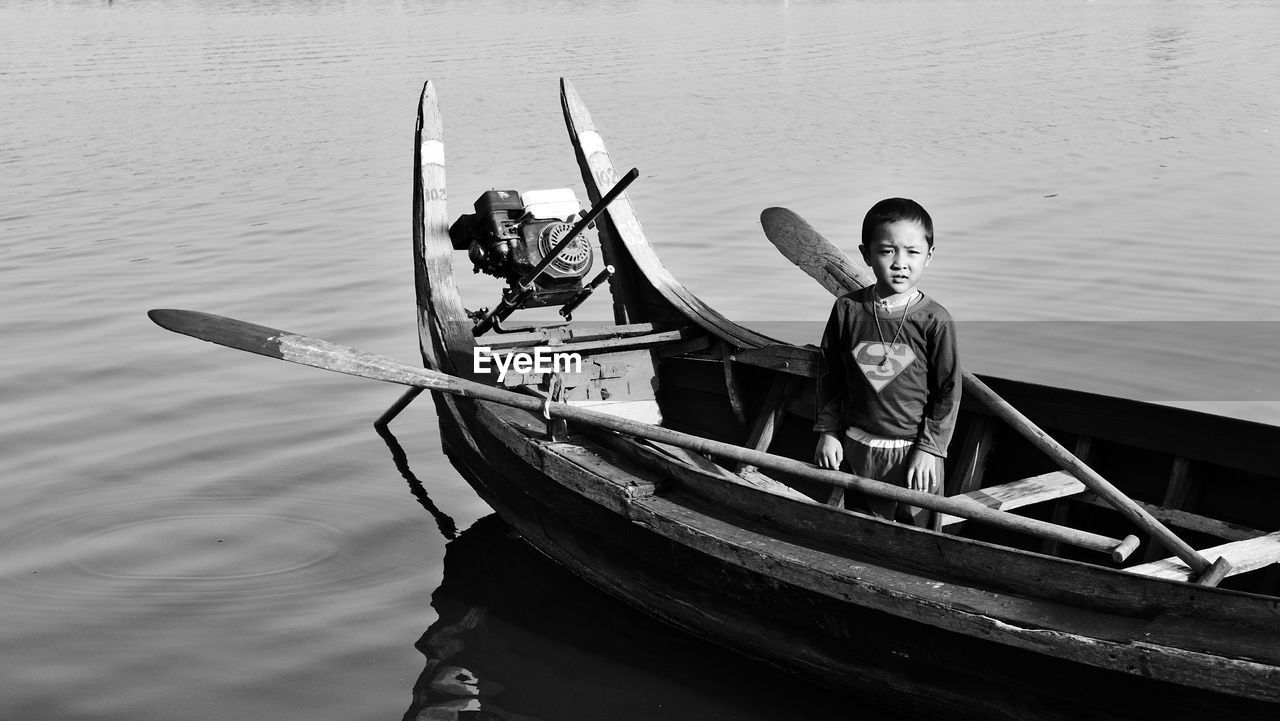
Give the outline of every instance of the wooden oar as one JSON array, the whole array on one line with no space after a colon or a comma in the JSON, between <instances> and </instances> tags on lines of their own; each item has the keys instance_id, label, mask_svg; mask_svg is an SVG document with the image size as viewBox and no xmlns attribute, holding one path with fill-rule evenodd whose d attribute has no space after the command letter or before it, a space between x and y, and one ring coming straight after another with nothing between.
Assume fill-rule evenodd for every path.
<instances>
[{"instance_id":1,"label":"wooden oar","mask_svg":"<svg viewBox=\"0 0 1280 721\"><path fill-rule=\"evenodd\" d=\"M963 371L963 391L978 399L988 408L1045 453L1064 470L1079 480L1195 570L1204 584L1213 585L1229 571L1229 563L1222 559L1212 563L1136 503L1047 434L970 372ZM870 275L858 269L840 249L794 212L784 208L768 208L760 214L765 234L784 256L820 283L834 295L840 296L875 282Z\"/></svg>"},{"instance_id":2,"label":"wooden oar","mask_svg":"<svg viewBox=\"0 0 1280 721\"><path fill-rule=\"evenodd\" d=\"M966 499L949 498L903 488L833 470L820 469L808 463L562 403L556 403L402 363L383 357L321 340L211 314L179 310L151 310L148 315L155 322L166 329L231 348L327 370L498 403L659 442L780 471L949 514L1110 554L1117 563L1124 560L1139 545L1135 536L1120 540L998 511Z\"/></svg>"}]
</instances>

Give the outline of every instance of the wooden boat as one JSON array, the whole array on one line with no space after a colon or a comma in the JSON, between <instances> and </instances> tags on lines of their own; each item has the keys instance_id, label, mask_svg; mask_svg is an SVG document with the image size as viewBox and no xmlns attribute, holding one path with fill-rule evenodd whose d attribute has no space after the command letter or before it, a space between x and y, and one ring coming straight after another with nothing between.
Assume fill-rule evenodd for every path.
<instances>
[{"instance_id":1,"label":"wooden boat","mask_svg":"<svg viewBox=\"0 0 1280 721\"><path fill-rule=\"evenodd\" d=\"M626 195L620 193L596 223L616 322L607 325L566 323L476 336L458 289L446 198L442 126L434 86L426 84L421 99L415 155L414 238L419 330L426 372L288 333L204 317L198 322L153 310L157 323L206 339L290 360L432 389L446 454L475 491L531 544L591 584L678 628L862 700L933 718L1275 718L1280 711L1280 517L1279 428L1179 409L1002 379L967 375L963 408L947 461L945 495L929 496L810 466L816 349L780 343L726 319L692 294L661 265ZM857 282L858 273L795 215L773 208L761 220L779 247L804 248L797 262L835 291ZM577 92L564 81L561 104L585 185L595 202L621 177ZM509 373L502 383L473 371L476 348L502 351L578 353L581 372ZM887 521L825 504L834 487L895 497L934 512L926 527Z\"/></svg>"},{"instance_id":2,"label":"wooden boat","mask_svg":"<svg viewBox=\"0 0 1280 721\"><path fill-rule=\"evenodd\" d=\"M537 548L602 589L686 630L834 687L892 704L908 703L934 717L1078 717L1085 710L1100 717L1260 717L1280 711L1280 613L1275 570L1244 573L1213 589L1166 577L1181 563L1141 556L1125 570L1105 555L969 522L929 531L815 503L830 489L785 472L772 479L734 462L576 427L561 441L548 440L545 419L535 412L439 394L436 403L449 458L482 497ZM565 327L501 335L486 345L514 349L552 343L589 359L588 371L572 381L565 400L636 417L658 417L666 428L797 458L812 455L814 350L783 345L734 323L708 307L664 270L625 195L612 203L599 230L603 258L617 269L610 285L617 326L578 334ZM1087 458L1092 466L1202 547L1231 542L1267 547L1266 532L1279 528L1280 472L1274 453L1280 429L1084 393L988 379L1001 395ZM1024 512L1101 533L1125 533L1133 527L978 404L966 404L948 464L953 493L1005 495ZM477 344L456 289L445 204L431 189L445 187L443 163L419 162L415 223L420 331L427 365L466 376ZM620 176L582 102L568 83L562 83L563 110L587 191L599 199ZM428 83L422 99L418 158L440 158L441 127L433 89ZM545 393L544 377L524 376L507 380L512 388Z\"/></svg>"}]
</instances>

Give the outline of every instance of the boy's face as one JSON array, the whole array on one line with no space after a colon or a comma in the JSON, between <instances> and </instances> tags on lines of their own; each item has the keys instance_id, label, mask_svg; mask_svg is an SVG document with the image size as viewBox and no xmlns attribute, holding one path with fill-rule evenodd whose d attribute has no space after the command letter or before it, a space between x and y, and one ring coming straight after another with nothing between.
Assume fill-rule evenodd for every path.
<instances>
[{"instance_id":1,"label":"boy's face","mask_svg":"<svg viewBox=\"0 0 1280 721\"><path fill-rule=\"evenodd\" d=\"M870 266L877 280L876 289L882 299L910 292L920 281L932 257L932 251L926 239L924 228L916 221L899 221L880 225L873 233L869 244L859 246L865 262Z\"/></svg>"}]
</instances>

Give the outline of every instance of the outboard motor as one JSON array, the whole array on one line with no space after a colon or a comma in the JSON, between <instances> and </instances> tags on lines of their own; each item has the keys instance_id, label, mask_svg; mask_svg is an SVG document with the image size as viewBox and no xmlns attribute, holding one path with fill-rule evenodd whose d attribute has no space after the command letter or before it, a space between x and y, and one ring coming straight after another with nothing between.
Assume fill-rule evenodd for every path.
<instances>
[{"instance_id":1,"label":"outboard motor","mask_svg":"<svg viewBox=\"0 0 1280 721\"><path fill-rule=\"evenodd\" d=\"M500 324L513 312L522 308L563 304L559 312L568 322L574 309L614 274L613 266L608 266L586 285L582 281L593 262L593 250L581 234L639 174L634 167L590 209L579 217L580 204L571 189L529 191L522 196L514 190L493 190L483 193L474 205L476 213L459 217L448 230L454 250L466 250L476 273L482 272L505 280L507 285L497 306L471 314L476 323L471 332L477 337L491 329L503 331Z\"/></svg>"},{"instance_id":2,"label":"outboard motor","mask_svg":"<svg viewBox=\"0 0 1280 721\"><path fill-rule=\"evenodd\" d=\"M455 250L466 250L475 270L515 284L533 271L571 230L581 206L572 189L527 191L523 196L514 190L491 190L482 194L474 203L475 213L459 217L450 228L450 236ZM538 307L567 303L582 289L582 281L594 261L592 249L585 236L577 235L532 282L533 290L521 306Z\"/></svg>"}]
</instances>

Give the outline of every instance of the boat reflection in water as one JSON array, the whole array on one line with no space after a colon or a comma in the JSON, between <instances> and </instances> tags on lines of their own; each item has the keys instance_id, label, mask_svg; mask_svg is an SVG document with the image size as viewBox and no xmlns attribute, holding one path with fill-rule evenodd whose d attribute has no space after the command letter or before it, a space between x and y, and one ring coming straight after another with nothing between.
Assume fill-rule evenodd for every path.
<instances>
[{"instance_id":1,"label":"boat reflection in water","mask_svg":"<svg viewBox=\"0 0 1280 721\"><path fill-rule=\"evenodd\" d=\"M592 587L533 548L495 514L483 518L459 534L453 520L437 507L411 468L403 448L386 424L374 424L415 499L424 507L446 539L443 580L431 597L437 618L415 645L426 658L404 721L513 721L567 719L638 720L824 718L848 711L851 700L672 629ZM888 711L861 708L860 718L883 721L900 718Z\"/></svg>"},{"instance_id":2,"label":"boat reflection in water","mask_svg":"<svg viewBox=\"0 0 1280 721\"><path fill-rule=\"evenodd\" d=\"M438 616L416 645L427 659L405 720L466 719L520 721L526 719L732 719L822 718L848 712L851 701L673 630L591 587L532 548L496 515L484 517L446 545L443 581L431 599ZM863 712L862 718L892 719L886 712Z\"/></svg>"}]
</instances>

